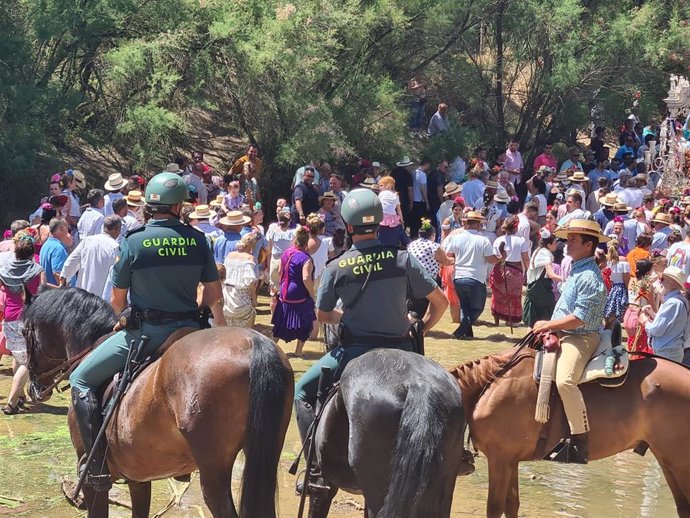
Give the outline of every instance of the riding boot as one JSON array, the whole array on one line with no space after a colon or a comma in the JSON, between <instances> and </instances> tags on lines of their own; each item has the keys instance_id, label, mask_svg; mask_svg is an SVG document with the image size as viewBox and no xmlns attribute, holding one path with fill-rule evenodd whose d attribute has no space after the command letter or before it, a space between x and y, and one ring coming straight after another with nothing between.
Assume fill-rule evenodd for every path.
<instances>
[{"instance_id":1,"label":"riding boot","mask_svg":"<svg viewBox=\"0 0 690 518\"><path fill-rule=\"evenodd\" d=\"M588 463L588 434L586 431L585 433L572 435L570 439L571 439L571 448L574 448L578 452L580 459L584 465Z\"/></svg>"},{"instance_id":2,"label":"riding boot","mask_svg":"<svg viewBox=\"0 0 690 518\"><path fill-rule=\"evenodd\" d=\"M546 455L543 460L567 463L584 464L588 464L588 433L570 435L570 436L563 439L550 451Z\"/></svg>"},{"instance_id":3,"label":"riding boot","mask_svg":"<svg viewBox=\"0 0 690 518\"><path fill-rule=\"evenodd\" d=\"M304 456L307 460L313 439L313 432L310 428L315 418L315 412L313 407L309 404L300 400L295 400L295 406L298 429L304 446ZM329 492L330 489L324 481L320 468L316 461L315 453L312 458L311 466L307 466L309 483L308 486L308 494L312 495ZM299 482L296 487L296 493L301 494L304 487L304 482Z\"/></svg>"},{"instance_id":4,"label":"riding boot","mask_svg":"<svg viewBox=\"0 0 690 518\"><path fill-rule=\"evenodd\" d=\"M83 392L73 386L72 391L72 403L85 452L82 462L83 464L94 447L95 441L103 422L103 416L98 396L92 391ZM87 469L87 476L84 484L97 492L107 492L112 486L110 474L106 459L106 441L104 437L101 442L95 446L95 453L89 466L80 465L80 476L82 470Z\"/></svg>"}]
</instances>

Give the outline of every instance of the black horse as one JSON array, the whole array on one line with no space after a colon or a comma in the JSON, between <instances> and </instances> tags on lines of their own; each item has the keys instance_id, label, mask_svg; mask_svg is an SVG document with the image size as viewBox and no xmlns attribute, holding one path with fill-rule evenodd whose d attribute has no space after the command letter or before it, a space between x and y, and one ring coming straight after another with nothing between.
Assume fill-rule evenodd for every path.
<instances>
[{"instance_id":1,"label":"black horse","mask_svg":"<svg viewBox=\"0 0 690 518\"><path fill-rule=\"evenodd\" d=\"M445 518L449 517L456 477L460 474L463 458L464 416L460 392L452 376L438 364L417 354L392 349L376 349L350 362L342 375L339 392L326 404L315 438L315 453L324 477L332 491L326 496L320 495L310 497L310 518L327 517L332 499L339 488L352 493L364 494L367 518Z\"/></svg>"}]
</instances>

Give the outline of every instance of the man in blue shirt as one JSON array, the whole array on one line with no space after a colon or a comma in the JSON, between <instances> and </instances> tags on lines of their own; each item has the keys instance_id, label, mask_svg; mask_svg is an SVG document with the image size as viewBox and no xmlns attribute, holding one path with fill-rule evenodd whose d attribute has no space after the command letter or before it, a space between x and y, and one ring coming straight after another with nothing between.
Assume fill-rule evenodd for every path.
<instances>
[{"instance_id":1,"label":"man in blue shirt","mask_svg":"<svg viewBox=\"0 0 690 518\"><path fill-rule=\"evenodd\" d=\"M428 134L431 136L448 131L449 130L449 126L447 113L448 107L444 102L438 105L437 112L431 117L430 122L428 128Z\"/></svg>"},{"instance_id":2,"label":"man in blue shirt","mask_svg":"<svg viewBox=\"0 0 690 518\"><path fill-rule=\"evenodd\" d=\"M68 256L67 247L71 247L72 243L72 237L69 231L69 228L65 220L54 218L49 223L50 236L42 246L39 255L39 261L45 272L47 285L51 287L57 287L62 283L61 271Z\"/></svg>"},{"instance_id":3,"label":"man in blue shirt","mask_svg":"<svg viewBox=\"0 0 690 518\"><path fill-rule=\"evenodd\" d=\"M684 294L687 277L681 269L675 266L668 266L664 271L661 277L661 282L663 289L663 301L656 314L649 305L644 306L640 315L640 324L645 326L646 331L651 340L650 344L656 354L674 361L686 363L690 358L690 354L686 353L684 358L684 344L688 327L688 304Z\"/></svg>"},{"instance_id":4,"label":"man in blue shirt","mask_svg":"<svg viewBox=\"0 0 690 518\"><path fill-rule=\"evenodd\" d=\"M242 236L240 232L243 226L251 222L251 217L243 215L242 211L229 211L226 216L220 219L219 223L225 230L223 235L215 239L213 246L213 251L214 259L217 264L223 264L227 254L235 250L235 246L240 240Z\"/></svg>"},{"instance_id":5,"label":"man in blue shirt","mask_svg":"<svg viewBox=\"0 0 690 518\"><path fill-rule=\"evenodd\" d=\"M595 221L583 219L571 219L566 226L554 233L557 237L567 239L567 253L572 259L572 270L565 284L550 321L537 321L533 328L534 333L556 332L561 340L556 369L556 385L562 400L570 430L570 454L568 462L588 463L588 443L587 438L589 427L584 399L577 385L587 364L599 345L607 293L601 272L595 260L594 255L598 245L608 241ZM561 449L559 444L545 459L556 460L551 456Z\"/></svg>"}]
</instances>

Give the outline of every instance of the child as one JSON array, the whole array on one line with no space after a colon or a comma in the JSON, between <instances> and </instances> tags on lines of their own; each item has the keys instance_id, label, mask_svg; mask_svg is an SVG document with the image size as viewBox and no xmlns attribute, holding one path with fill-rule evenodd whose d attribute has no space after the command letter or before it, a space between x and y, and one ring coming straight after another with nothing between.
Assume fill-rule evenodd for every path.
<instances>
[{"instance_id":1,"label":"child","mask_svg":"<svg viewBox=\"0 0 690 518\"><path fill-rule=\"evenodd\" d=\"M382 178L378 185L380 190L378 196L381 202L383 210L383 219L379 227L378 238L381 243L386 246L396 246L400 244L407 246L410 242L402 224L402 215L399 197L395 190L395 181L393 177L388 176Z\"/></svg>"},{"instance_id":2,"label":"child","mask_svg":"<svg viewBox=\"0 0 690 518\"><path fill-rule=\"evenodd\" d=\"M231 181L229 185L229 192L225 196L223 202L223 206L227 212L241 210L241 208L244 203L244 196L240 194L240 185L238 181Z\"/></svg>"},{"instance_id":3,"label":"child","mask_svg":"<svg viewBox=\"0 0 690 518\"><path fill-rule=\"evenodd\" d=\"M605 309L605 317L608 325L616 318L621 323L623 323L625 311L628 304L628 285L630 277L630 267L627 261L621 261L619 254L619 243L615 238L608 242L608 249L606 255L607 265L610 270L610 280L612 285L607 298Z\"/></svg>"}]
</instances>

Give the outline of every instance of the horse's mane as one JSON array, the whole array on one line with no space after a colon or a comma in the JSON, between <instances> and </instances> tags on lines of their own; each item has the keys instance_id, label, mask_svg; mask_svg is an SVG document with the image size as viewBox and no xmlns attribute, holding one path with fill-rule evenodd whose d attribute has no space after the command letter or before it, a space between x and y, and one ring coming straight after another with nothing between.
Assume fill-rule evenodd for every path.
<instances>
[{"instance_id":1,"label":"horse's mane","mask_svg":"<svg viewBox=\"0 0 690 518\"><path fill-rule=\"evenodd\" d=\"M35 358L43 351L51 350L55 356L57 350L65 350L70 357L94 344L98 338L111 331L116 322L116 317L111 306L99 297L79 288L44 290L34 297L31 304L26 308L22 317L24 321L24 335L26 340L30 366Z\"/></svg>"},{"instance_id":2,"label":"horse's mane","mask_svg":"<svg viewBox=\"0 0 690 518\"><path fill-rule=\"evenodd\" d=\"M469 361L450 369L450 373L457 379L462 393L463 402L466 412L471 412L483 392L495 381L525 358L534 358L536 352L528 346L520 350L514 348L495 354L485 356L481 358Z\"/></svg>"}]
</instances>

